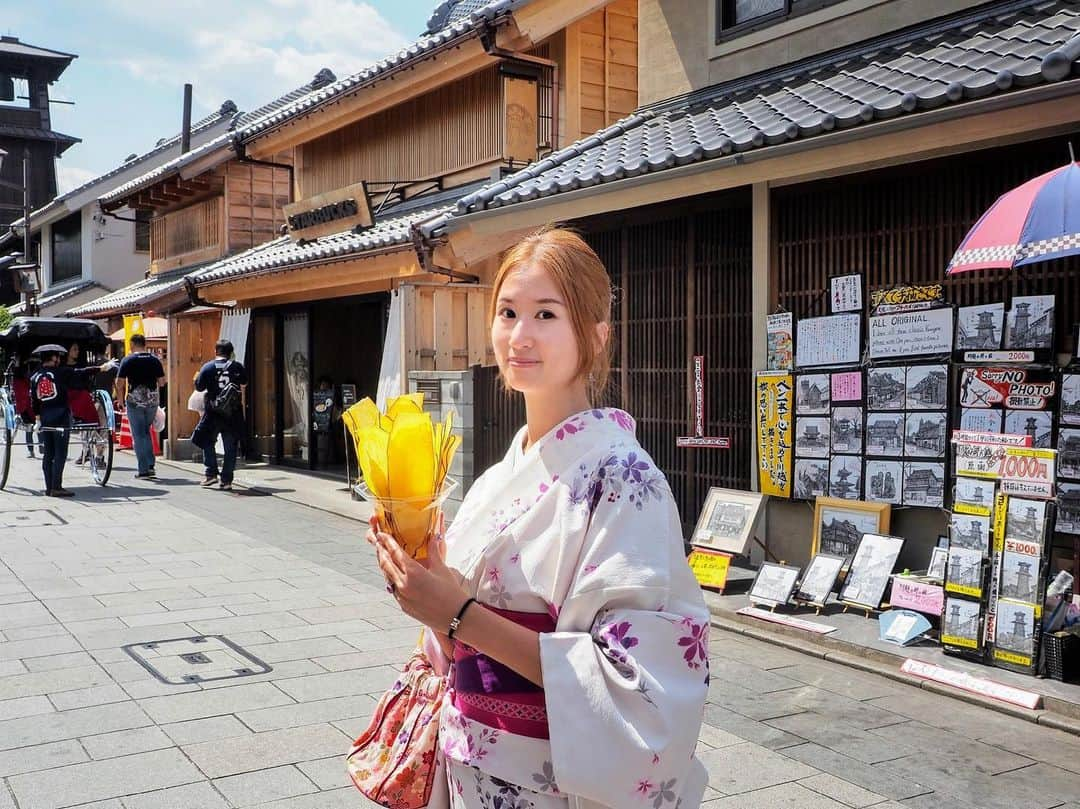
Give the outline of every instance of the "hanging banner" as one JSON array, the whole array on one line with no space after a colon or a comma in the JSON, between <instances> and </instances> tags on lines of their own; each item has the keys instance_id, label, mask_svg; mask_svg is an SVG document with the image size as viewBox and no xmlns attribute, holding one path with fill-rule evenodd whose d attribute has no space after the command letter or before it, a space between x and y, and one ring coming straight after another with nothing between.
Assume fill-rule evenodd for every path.
<instances>
[{"instance_id":1,"label":"hanging banner","mask_svg":"<svg viewBox=\"0 0 1080 809\"><path fill-rule=\"evenodd\" d=\"M145 335L143 319L141 314L123 315L124 335L124 350L126 355L131 353L130 343L131 337L136 334Z\"/></svg>"},{"instance_id":2,"label":"hanging banner","mask_svg":"<svg viewBox=\"0 0 1080 809\"><path fill-rule=\"evenodd\" d=\"M756 419L759 474L759 488L762 493L787 498L791 496L793 437L793 382L791 373L771 372L758 372L756 379Z\"/></svg>"},{"instance_id":3,"label":"hanging banner","mask_svg":"<svg viewBox=\"0 0 1080 809\"><path fill-rule=\"evenodd\" d=\"M789 312L767 315L767 370L792 370L794 362L793 339L793 315Z\"/></svg>"},{"instance_id":4,"label":"hanging banner","mask_svg":"<svg viewBox=\"0 0 1080 809\"><path fill-rule=\"evenodd\" d=\"M1056 386L1052 370L1044 368L970 367L962 369L960 388L960 406L967 408L981 408L1002 407L1012 410L1043 410L1048 408L1055 393Z\"/></svg>"},{"instance_id":5,"label":"hanging banner","mask_svg":"<svg viewBox=\"0 0 1080 809\"><path fill-rule=\"evenodd\" d=\"M876 290L871 293L870 308L873 314L883 314L891 312L910 311L940 306L944 303L944 292L942 284L918 286L905 286Z\"/></svg>"}]
</instances>

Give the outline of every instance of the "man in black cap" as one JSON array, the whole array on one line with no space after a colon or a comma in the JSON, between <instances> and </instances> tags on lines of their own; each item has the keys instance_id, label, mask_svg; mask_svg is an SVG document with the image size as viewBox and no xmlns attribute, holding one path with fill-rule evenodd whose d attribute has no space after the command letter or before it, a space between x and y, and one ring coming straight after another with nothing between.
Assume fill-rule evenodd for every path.
<instances>
[{"instance_id":1,"label":"man in black cap","mask_svg":"<svg viewBox=\"0 0 1080 809\"><path fill-rule=\"evenodd\" d=\"M33 353L41 358L41 368L31 376L31 395L34 411L40 418L44 447L42 464L47 497L72 497L75 493L63 488L63 473L67 458L71 421L71 414L68 402L68 386L76 376L93 376L105 367L91 366L77 369L71 366L61 365L61 358L67 354L67 348L57 344L48 344L39 347Z\"/></svg>"}]
</instances>

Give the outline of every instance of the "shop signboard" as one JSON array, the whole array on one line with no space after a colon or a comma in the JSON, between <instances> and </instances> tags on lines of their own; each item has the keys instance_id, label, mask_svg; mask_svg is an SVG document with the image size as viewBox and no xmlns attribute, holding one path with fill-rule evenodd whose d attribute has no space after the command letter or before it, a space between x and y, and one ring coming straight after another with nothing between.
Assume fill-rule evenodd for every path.
<instances>
[{"instance_id":1,"label":"shop signboard","mask_svg":"<svg viewBox=\"0 0 1080 809\"><path fill-rule=\"evenodd\" d=\"M964 408L986 408L999 407L1011 410L1046 410L1054 396L1056 387L1051 371L1047 368L999 367L969 367L962 369L960 388L960 406Z\"/></svg>"},{"instance_id":2,"label":"shop signboard","mask_svg":"<svg viewBox=\"0 0 1080 809\"><path fill-rule=\"evenodd\" d=\"M729 554L695 547L688 558L688 562L700 586L704 588L713 589L723 592L726 584L731 558Z\"/></svg>"},{"instance_id":3,"label":"shop signboard","mask_svg":"<svg viewBox=\"0 0 1080 809\"><path fill-rule=\"evenodd\" d=\"M312 239L329 234L342 232L354 227L369 227L374 223L365 183L361 182L343 188L310 197L290 204L283 207L290 238L294 241L302 239Z\"/></svg>"},{"instance_id":4,"label":"shop signboard","mask_svg":"<svg viewBox=\"0 0 1080 809\"><path fill-rule=\"evenodd\" d=\"M873 314L881 314L939 307L944 304L944 291L941 283L932 285L906 286L877 290L871 292L870 309Z\"/></svg>"},{"instance_id":5,"label":"shop signboard","mask_svg":"<svg viewBox=\"0 0 1080 809\"><path fill-rule=\"evenodd\" d=\"M763 494L785 497L791 497L792 479L793 431L793 383L791 374L782 372L758 372L756 380L756 418L759 488Z\"/></svg>"},{"instance_id":6,"label":"shop signboard","mask_svg":"<svg viewBox=\"0 0 1080 809\"><path fill-rule=\"evenodd\" d=\"M953 336L953 308L948 306L909 312L896 312L872 315L869 320L869 352L871 360L884 360L920 356L949 354L952 350Z\"/></svg>"},{"instance_id":7,"label":"shop signboard","mask_svg":"<svg viewBox=\"0 0 1080 809\"><path fill-rule=\"evenodd\" d=\"M1055 450L1033 448L1007 447L1000 469L1001 487L1003 494L1014 496L1048 499L1054 496L1055 467L1057 454Z\"/></svg>"},{"instance_id":8,"label":"shop signboard","mask_svg":"<svg viewBox=\"0 0 1080 809\"><path fill-rule=\"evenodd\" d=\"M798 321L796 327L796 367L801 368L856 365L860 360L861 316L858 312L812 318L803 318Z\"/></svg>"},{"instance_id":9,"label":"shop signboard","mask_svg":"<svg viewBox=\"0 0 1080 809\"><path fill-rule=\"evenodd\" d=\"M910 609L919 612L935 615L940 615L944 604L944 590L941 585L933 584L912 578L896 575L893 579L889 600L892 607Z\"/></svg>"}]
</instances>

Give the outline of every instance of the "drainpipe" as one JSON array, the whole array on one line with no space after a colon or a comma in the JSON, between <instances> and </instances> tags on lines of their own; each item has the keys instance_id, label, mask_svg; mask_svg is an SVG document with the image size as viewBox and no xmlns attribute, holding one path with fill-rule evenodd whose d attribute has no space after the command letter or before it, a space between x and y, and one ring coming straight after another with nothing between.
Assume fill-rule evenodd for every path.
<instances>
[{"instance_id":1,"label":"drainpipe","mask_svg":"<svg viewBox=\"0 0 1080 809\"><path fill-rule=\"evenodd\" d=\"M414 222L410 227L410 237L420 266L423 271L428 273L445 275L453 281L464 283L477 284L481 281L478 276L458 272L448 268L439 267L435 263L433 253L435 244L424 238L420 230L420 222Z\"/></svg>"},{"instance_id":2,"label":"drainpipe","mask_svg":"<svg viewBox=\"0 0 1080 809\"><path fill-rule=\"evenodd\" d=\"M185 288L190 302L192 306L202 306L230 311L236 308L234 304L221 304L212 302L202 299L199 295L194 282L191 278L185 276L184 281Z\"/></svg>"}]
</instances>

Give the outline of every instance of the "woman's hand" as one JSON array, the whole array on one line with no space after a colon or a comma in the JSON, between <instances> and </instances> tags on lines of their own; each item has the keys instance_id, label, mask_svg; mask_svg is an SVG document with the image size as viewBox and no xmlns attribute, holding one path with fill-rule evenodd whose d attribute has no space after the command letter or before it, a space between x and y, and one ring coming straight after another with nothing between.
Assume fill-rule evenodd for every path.
<instances>
[{"instance_id":1,"label":"woman's hand","mask_svg":"<svg viewBox=\"0 0 1080 809\"><path fill-rule=\"evenodd\" d=\"M430 540L426 564L417 561L408 556L392 536L377 530L377 524L373 519L367 540L376 547L379 566L403 612L440 633L444 633L468 597L455 575L445 564L445 544L440 533Z\"/></svg>"}]
</instances>

